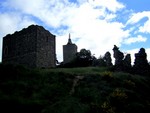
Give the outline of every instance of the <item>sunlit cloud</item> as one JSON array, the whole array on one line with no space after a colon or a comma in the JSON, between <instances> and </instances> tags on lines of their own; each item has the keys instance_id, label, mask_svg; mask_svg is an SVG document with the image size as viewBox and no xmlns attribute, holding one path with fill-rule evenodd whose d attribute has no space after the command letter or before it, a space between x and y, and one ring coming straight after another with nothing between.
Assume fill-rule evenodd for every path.
<instances>
[{"instance_id":1,"label":"sunlit cloud","mask_svg":"<svg viewBox=\"0 0 150 113\"><path fill-rule=\"evenodd\" d=\"M73 42L78 46L78 51L83 48L89 49L97 57L104 55L107 50L111 52L114 44L120 47L124 44L128 45L134 43L142 42L146 42L148 38L144 36L138 34L139 32L144 33L150 33L150 12L146 11L135 13L131 11L126 9L126 5L116 0L74 0L74 2L70 2L73 0L29 0L31 1L25 0L5 0L4 2L0 3L4 11L2 13L0 10L0 17L2 21L0 21L1 26L0 27L0 45L0 53L2 53L2 38L7 34L12 33L19 30L32 24L36 24L44 26L48 30L56 36L56 49L57 59L62 62L62 46L66 44L68 40L68 34L71 33L71 38ZM145 16L148 19L142 24L138 24ZM126 23L121 21L117 19L122 17L127 19ZM129 16L123 17L122 14L128 13Z\"/></svg>"},{"instance_id":2,"label":"sunlit cloud","mask_svg":"<svg viewBox=\"0 0 150 113\"><path fill-rule=\"evenodd\" d=\"M130 44L138 42L146 42L147 40L147 38L145 37L143 37L139 35L136 37L129 38L124 41L125 44Z\"/></svg>"}]
</instances>

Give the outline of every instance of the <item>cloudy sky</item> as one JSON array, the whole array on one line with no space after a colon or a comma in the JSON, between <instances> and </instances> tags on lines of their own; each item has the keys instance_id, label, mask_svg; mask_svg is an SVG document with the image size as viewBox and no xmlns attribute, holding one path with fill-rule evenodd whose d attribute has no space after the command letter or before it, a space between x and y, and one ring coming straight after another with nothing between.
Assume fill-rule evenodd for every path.
<instances>
[{"instance_id":1,"label":"cloudy sky","mask_svg":"<svg viewBox=\"0 0 150 113\"><path fill-rule=\"evenodd\" d=\"M150 5L150 0L0 0L0 60L1 62L2 46L2 39L5 35L14 33L15 31L19 31L27 27L32 24L36 24L42 26L56 36L56 40L57 46L56 44L57 59L62 62L62 45L67 44L69 32L71 34L71 38L73 43L75 43L78 47L78 51L83 48L90 50L97 58L104 55L106 51L112 52L113 45L117 45L123 53L131 53L134 60L134 53L137 53L141 47L145 47L148 57L149 62L150 60L150 10L149 3Z\"/></svg>"}]
</instances>

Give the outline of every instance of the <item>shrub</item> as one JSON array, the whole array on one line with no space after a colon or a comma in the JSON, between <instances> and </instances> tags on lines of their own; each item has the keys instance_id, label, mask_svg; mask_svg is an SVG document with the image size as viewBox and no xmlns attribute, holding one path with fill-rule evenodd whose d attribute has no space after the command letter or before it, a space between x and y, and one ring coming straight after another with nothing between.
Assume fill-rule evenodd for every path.
<instances>
[{"instance_id":1,"label":"shrub","mask_svg":"<svg viewBox=\"0 0 150 113\"><path fill-rule=\"evenodd\" d=\"M107 71L106 71L102 73L102 79L108 81L109 82L114 79L112 73L113 72Z\"/></svg>"},{"instance_id":2,"label":"shrub","mask_svg":"<svg viewBox=\"0 0 150 113\"><path fill-rule=\"evenodd\" d=\"M109 104L111 103L108 103L106 100L101 106L102 109L104 113L115 113L115 107L113 107Z\"/></svg>"}]
</instances>

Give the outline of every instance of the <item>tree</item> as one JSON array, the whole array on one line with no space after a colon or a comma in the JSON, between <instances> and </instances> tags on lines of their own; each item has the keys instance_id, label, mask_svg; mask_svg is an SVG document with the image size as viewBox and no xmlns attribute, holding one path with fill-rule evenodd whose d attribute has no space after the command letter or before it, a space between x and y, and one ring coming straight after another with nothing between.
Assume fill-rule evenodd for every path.
<instances>
[{"instance_id":1,"label":"tree","mask_svg":"<svg viewBox=\"0 0 150 113\"><path fill-rule=\"evenodd\" d=\"M90 61L91 57L91 51L90 50L82 49L81 48L80 52L77 53L77 57L84 59L89 59Z\"/></svg>"},{"instance_id":2,"label":"tree","mask_svg":"<svg viewBox=\"0 0 150 113\"><path fill-rule=\"evenodd\" d=\"M87 66L91 66L94 59L97 59L93 56L92 55L90 50L82 49L81 48L80 53L79 51L76 55L75 62L77 66L82 67Z\"/></svg>"},{"instance_id":3,"label":"tree","mask_svg":"<svg viewBox=\"0 0 150 113\"><path fill-rule=\"evenodd\" d=\"M92 66L93 66L106 67L106 62L105 62L103 57L101 55L99 58L94 60Z\"/></svg>"},{"instance_id":4,"label":"tree","mask_svg":"<svg viewBox=\"0 0 150 113\"><path fill-rule=\"evenodd\" d=\"M106 66L110 67L111 65L112 67L112 61L110 52L106 52L104 56L104 58L103 58L106 63Z\"/></svg>"}]
</instances>

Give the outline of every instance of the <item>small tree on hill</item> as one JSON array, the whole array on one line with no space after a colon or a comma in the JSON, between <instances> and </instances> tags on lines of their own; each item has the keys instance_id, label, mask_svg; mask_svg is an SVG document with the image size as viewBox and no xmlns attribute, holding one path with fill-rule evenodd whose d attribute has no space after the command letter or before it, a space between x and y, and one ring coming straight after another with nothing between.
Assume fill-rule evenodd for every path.
<instances>
[{"instance_id":1,"label":"small tree on hill","mask_svg":"<svg viewBox=\"0 0 150 113\"><path fill-rule=\"evenodd\" d=\"M110 67L111 65L112 67L112 61L110 52L106 52L104 56L104 58L103 58L106 63L106 66Z\"/></svg>"},{"instance_id":2,"label":"small tree on hill","mask_svg":"<svg viewBox=\"0 0 150 113\"><path fill-rule=\"evenodd\" d=\"M91 66L94 59L95 59L94 55L93 57L90 50L82 49L81 48L80 53L79 51L76 55L75 62L77 65L78 66L84 66L82 67L87 66Z\"/></svg>"},{"instance_id":3,"label":"small tree on hill","mask_svg":"<svg viewBox=\"0 0 150 113\"><path fill-rule=\"evenodd\" d=\"M92 66L105 67L106 65L106 63L103 56L98 57L100 58L94 60Z\"/></svg>"}]
</instances>

